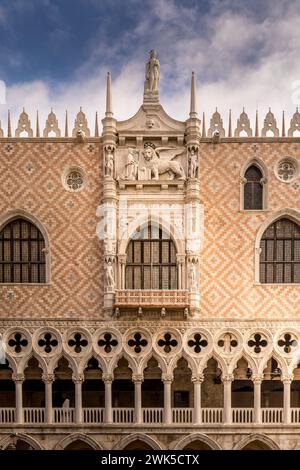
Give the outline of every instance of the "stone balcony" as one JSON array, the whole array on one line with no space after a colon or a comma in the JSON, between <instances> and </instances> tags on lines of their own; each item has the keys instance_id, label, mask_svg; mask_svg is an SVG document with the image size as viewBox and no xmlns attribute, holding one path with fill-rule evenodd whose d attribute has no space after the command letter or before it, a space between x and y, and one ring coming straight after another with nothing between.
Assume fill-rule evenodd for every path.
<instances>
[{"instance_id":1,"label":"stone balcony","mask_svg":"<svg viewBox=\"0 0 300 470\"><path fill-rule=\"evenodd\" d=\"M189 305L189 292L186 290L128 290L116 290L115 295L115 307L150 307L183 308L187 308Z\"/></svg>"},{"instance_id":2,"label":"stone balcony","mask_svg":"<svg viewBox=\"0 0 300 470\"><path fill-rule=\"evenodd\" d=\"M300 408L291 408L290 413L290 418L288 423L284 423L283 414L283 408L261 408L260 419L259 423L256 423L254 417L254 408L231 408L231 422L226 422L223 408L201 408L199 423L195 419L195 412L194 408L171 408L171 421L166 424L164 408L142 408L141 419L138 424L152 425L167 424L202 425L207 426L219 424L236 425L246 425L265 424L274 425L290 424L299 426L300 422ZM79 422L76 418L76 412L75 408L53 408L50 422L46 417L46 412L45 408L33 407L35 408L23 408L22 420L21 424L25 425L40 424L66 425L75 423L84 425L99 424L107 425L112 424L124 425L137 423L136 416L134 408L112 408L111 421L106 423L105 416L105 408L82 408ZM16 423L16 408L0 408L0 425L12 424Z\"/></svg>"}]
</instances>

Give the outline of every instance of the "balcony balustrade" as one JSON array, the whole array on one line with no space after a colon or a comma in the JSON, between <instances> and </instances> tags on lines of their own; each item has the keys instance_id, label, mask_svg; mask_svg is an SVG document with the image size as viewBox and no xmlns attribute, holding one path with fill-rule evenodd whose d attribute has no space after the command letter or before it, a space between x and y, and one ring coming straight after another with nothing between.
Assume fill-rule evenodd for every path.
<instances>
[{"instance_id":1,"label":"balcony balustrade","mask_svg":"<svg viewBox=\"0 0 300 470\"><path fill-rule=\"evenodd\" d=\"M115 307L161 307L162 305L165 307L170 307L177 308L175 307L186 308L189 304L189 300L188 291L184 290L131 290L117 290L115 293Z\"/></svg>"},{"instance_id":2,"label":"balcony balustrade","mask_svg":"<svg viewBox=\"0 0 300 470\"><path fill-rule=\"evenodd\" d=\"M209 425L220 424L224 423L224 408L201 408L201 423L194 423L194 408L172 408L172 422L169 424L190 424ZM46 415L45 408L39 408L35 407L29 408L23 408L23 425L46 424ZM59 425L71 424L76 422L76 415L75 408L65 408L53 408L52 424ZM112 424L125 425L135 423L135 412L134 408L112 408ZM254 419L254 408L232 408L232 423L226 424L240 425L255 424ZM105 408L82 408L82 424L105 424ZM164 408L142 408L142 420L141 424L156 425L164 423ZM261 408L261 423L274 425L279 424L283 425L283 408ZM0 408L0 425L15 423L16 412L15 408ZM300 408L291 408L291 425L296 424L300 425Z\"/></svg>"}]
</instances>

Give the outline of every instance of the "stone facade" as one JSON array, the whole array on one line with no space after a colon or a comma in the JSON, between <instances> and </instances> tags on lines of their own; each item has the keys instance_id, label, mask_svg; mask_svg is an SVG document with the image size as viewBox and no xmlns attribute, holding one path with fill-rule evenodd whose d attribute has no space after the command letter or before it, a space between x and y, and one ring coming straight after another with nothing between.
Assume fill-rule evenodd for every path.
<instances>
[{"instance_id":1,"label":"stone facade","mask_svg":"<svg viewBox=\"0 0 300 470\"><path fill-rule=\"evenodd\" d=\"M0 205L0 230L17 217L29 220L39 228L45 239L46 283L0 283L0 331L8 365L0 370L0 447L59 449L69 448L122 449L127 448L188 449L297 448L300 441L299 357L300 325L298 314L300 292L299 283L264 284L259 281L260 239L268 226L284 217L300 224L299 138L292 134L297 131L298 113L294 114L288 134L280 135L274 115L269 111L259 132L258 120L253 128L244 110L233 133L231 120L227 136L217 109L206 132L204 116L200 123L196 105L196 78L192 74L190 115L186 122L176 121L166 114L159 102L159 62L153 50L147 66L143 104L136 115L126 121L117 121L113 116L111 75L107 76L107 98L102 137L98 137L98 122L93 137L82 109L78 114L70 138L66 121L64 138L53 110L49 115L41 138L38 124L35 138L27 113L23 110L13 138L9 116L7 136L0 137L0 173L2 177ZM128 244L150 222L168 233L174 244L177 286L160 287L128 288ZM261 210L244 210L245 172L252 163L262 172L263 201ZM69 400L69 406L54 402L57 398Z\"/></svg>"}]
</instances>

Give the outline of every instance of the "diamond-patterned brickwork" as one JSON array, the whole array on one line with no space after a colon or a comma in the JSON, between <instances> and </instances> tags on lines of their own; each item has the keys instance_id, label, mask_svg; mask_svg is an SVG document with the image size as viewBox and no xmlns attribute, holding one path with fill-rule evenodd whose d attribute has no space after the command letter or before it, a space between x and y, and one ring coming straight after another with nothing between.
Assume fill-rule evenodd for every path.
<instances>
[{"instance_id":1,"label":"diamond-patterned brickwork","mask_svg":"<svg viewBox=\"0 0 300 470\"><path fill-rule=\"evenodd\" d=\"M8 209L23 209L37 218L48 232L51 249L51 283L47 285L34 285L28 286L6 285L0 286L1 317L19 317L44 318L55 317L74 318L85 317L98 318L101 314L101 299L102 281L99 262L95 263L93 259L100 259L100 246L94 230L97 222L96 209L101 198L101 182L100 144L93 142L93 151L90 150L90 143L81 144L56 142L47 143L13 142L11 151L7 153L7 143L0 143L0 160L1 182L0 215L5 214ZM71 166L83 167L86 175L86 186L81 192L70 193L63 187L61 177L65 169ZM14 294L13 299L9 300L7 293L11 289ZM28 163L32 164L34 170L29 173L27 169Z\"/></svg>"},{"instance_id":2,"label":"diamond-patterned brickwork","mask_svg":"<svg viewBox=\"0 0 300 470\"><path fill-rule=\"evenodd\" d=\"M268 169L268 210L263 212L245 212L239 210L240 187L239 178L241 169L254 154L250 144L245 143L241 144L223 143L216 145L202 143L200 148L201 162L201 199L204 204L205 218L203 247L201 252L200 299L201 310L205 317L221 317L237 319L247 318L254 319L297 318L300 298L300 290L298 286L285 285L254 285L254 245L257 231L262 223L275 211L286 208L300 209L300 203L295 197L295 191L291 185L278 182L274 172L275 164L285 155L296 156L294 143L257 143L257 154Z\"/></svg>"}]
</instances>

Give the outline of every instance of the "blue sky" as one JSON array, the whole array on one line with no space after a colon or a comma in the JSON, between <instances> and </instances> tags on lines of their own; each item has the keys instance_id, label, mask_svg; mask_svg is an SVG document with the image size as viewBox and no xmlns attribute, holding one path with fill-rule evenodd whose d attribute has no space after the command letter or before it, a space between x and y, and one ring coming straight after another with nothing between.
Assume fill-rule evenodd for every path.
<instances>
[{"instance_id":1,"label":"blue sky","mask_svg":"<svg viewBox=\"0 0 300 470\"><path fill-rule=\"evenodd\" d=\"M150 49L157 48L161 65L160 95L162 104L173 117L185 120L188 111L190 74L193 69L197 73L199 112L205 110L209 117L217 105L225 120L231 107L235 120L244 106L252 119L257 106L261 114L261 121L269 106L280 116L282 109L286 109L288 116L294 112L297 102L293 88L300 79L300 2L296 0L142 0L0 0L0 78L7 84L7 105L0 105L0 116L4 122L7 108L11 109L15 119L24 105L33 118L36 108L40 110L41 120L45 119L52 105L60 120L68 107L72 118L81 105L91 121L96 110L103 116L105 75L108 69L113 73L115 117L123 119L137 111L142 98L145 62Z\"/></svg>"}]
</instances>

